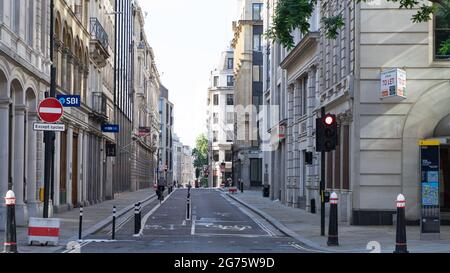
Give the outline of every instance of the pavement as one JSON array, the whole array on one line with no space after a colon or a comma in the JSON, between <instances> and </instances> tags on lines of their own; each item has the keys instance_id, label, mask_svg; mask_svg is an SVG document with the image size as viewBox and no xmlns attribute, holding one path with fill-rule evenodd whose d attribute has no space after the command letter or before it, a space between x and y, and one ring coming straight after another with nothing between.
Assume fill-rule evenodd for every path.
<instances>
[{"instance_id":1,"label":"pavement","mask_svg":"<svg viewBox=\"0 0 450 273\"><path fill-rule=\"evenodd\" d=\"M83 237L88 236L100 230L106 226L110 226L112 219L112 212L113 206L116 206L117 213L117 217L122 216L126 216L134 213L134 204L140 201L147 200L151 198L155 198L155 193L154 189L147 189L134 192L129 192L116 194L114 200L110 200L97 204L86 207L84 207L83 218ZM17 236L18 253L49 253L60 252L65 249L68 243L74 241L78 241L79 219L79 209L77 208L68 211L54 214L52 218L60 218L60 234L58 246L48 246L28 245L27 227L18 227L16 232ZM4 231L0 231L0 243L2 248L5 236Z\"/></svg>"},{"instance_id":2,"label":"pavement","mask_svg":"<svg viewBox=\"0 0 450 273\"><path fill-rule=\"evenodd\" d=\"M316 214L312 214L301 209L288 207L282 204L278 201L273 201L268 198L263 198L262 194L262 190L245 190L244 193L239 192L235 194L227 194L241 204L261 216L284 233L300 241L305 245L326 252L359 253L368 253L373 252L380 253L392 253L395 249L396 226L354 226L344 222L339 222L339 246L333 247L327 247L327 237L320 236L320 213ZM450 226L441 226L441 240L420 240L420 226L407 226L407 241L408 251L412 253L450 253ZM326 219L326 234L328 234L328 216ZM222 190L226 193L226 188Z\"/></svg>"}]
</instances>

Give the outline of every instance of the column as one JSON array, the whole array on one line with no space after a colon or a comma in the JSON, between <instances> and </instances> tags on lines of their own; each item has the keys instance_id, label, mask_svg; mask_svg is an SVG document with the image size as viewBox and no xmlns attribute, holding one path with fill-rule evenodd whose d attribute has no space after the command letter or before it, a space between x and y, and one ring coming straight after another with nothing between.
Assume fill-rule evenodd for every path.
<instances>
[{"instance_id":1,"label":"column","mask_svg":"<svg viewBox=\"0 0 450 273\"><path fill-rule=\"evenodd\" d=\"M67 94L73 94L73 56L71 52L69 51L67 55L67 62L66 81L67 81L66 86Z\"/></svg>"},{"instance_id":2,"label":"column","mask_svg":"<svg viewBox=\"0 0 450 273\"><path fill-rule=\"evenodd\" d=\"M38 119L36 113L32 112L28 112L27 124L28 136L27 143L28 147L27 158L27 168L26 172L27 182L27 206L30 217L39 217L39 203L37 200L37 176L36 172L37 160L37 133L33 129L33 125Z\"/></svg>"},{"instance_id":3,"label":"column","mask_svg":"<svg viewBox=\"0 0 450 273\"><path fill-rule=\"evenodd\" d=\"M62 88L67 90L68 83L67 80L67 59L68 49L66 48L65 47L62 51L61 71L60 85Z\"/></svg>"},{"instance_id":4,"label":"column","mask_svg":"<svg viewBox=\"0 0 450 273\"><path fill-rule=\"evenodd\" d=\"M54 176L55 179L54 184L54 189L53 187L54 192L54 196L53 205L58 208L61 204L60 203L60 173L61 167L60 169L61 155L61 133L57 132L56 134L55 141L55 149Z\"/></svg>"},{"instance_id":5,"label":"column","mask_svg":"<svg viewBox=\"0 0 450 273\"><path fill-rule=\"evenodd\" d=\"M26 106L20 105L15 107L15 115L14 150L14 169L13 190L15 194L16 198L16 224L19 226L27 226L28 216L27 209L24 203L24 165L25 157L24 153L25 139L25 114Z\"/></svg>"},{"instance_id":6,"label":"column","mask_svg":"<svg viewBox=\"0 0 450 273\"><path fill-rule=\"evenodd\" d=\"M83 79L82 92L81 97L82 95L82 101L85 103L87 103L87 87L89 72L89 67L86 65L83 71Z\"/></svg>"},{"instance_id":7,"label":"column","mask_svg":"<svg viewBox=\"0 0 450 273\"><path fill-rule=\"evenodd\" d=\"M83 139L83 133L80 129L78 137L78 164L77 168L78 174L78 181L77 185L78 189L77 190L78 196L77 196L79 204L83 204L83 193L82 195L83 184L85 181L83 178L84 168L84 164L83 157L84 159Z\"/></svg>"},{"instance_id":8,"label":"column","mask_svg":"<svg viewBox=\"0 0 450 273\"><path fill-rule=\"evenodd\" d=\"M74 170L72 168L73 147L73 129L70 127L68 127L67 132L67 162L66 160L67 168L67 173L66 182L67 180L66 187L66 196L67 204L70 208L72 204L72 174Z\"/></svg>"},{"instance_id":9,"label":"column","mask_svg":"<svg viewBox=\"0 0 450 273\"><path fill-rule=\"evenodd\" d=\"M83 194L83 200L85 205L88 205L89 203L88 197L87 194L88 178L88 174L89 164L87 164L88 162L88 134L84 132L83 139L84 137L83 146L83 182L84 180L83 186L83 190L82 188Z\"/></svg>"},{"instance_id":10,"label":"column","mask_svg":"<svg viewBox=\"0 0 450 273\"><path fill-rule=\"evenodd\" d=\"M4 230L5 226L4 220L6 216L5 205L5 201L4 197L8 189L8 170L9 166L8 161L9 129L9 109L10 99L6 100L0 100L0 128L2 128L0 131L0 147L3 147L0 150L0 230Z\"/></svg>"}]
</instances>

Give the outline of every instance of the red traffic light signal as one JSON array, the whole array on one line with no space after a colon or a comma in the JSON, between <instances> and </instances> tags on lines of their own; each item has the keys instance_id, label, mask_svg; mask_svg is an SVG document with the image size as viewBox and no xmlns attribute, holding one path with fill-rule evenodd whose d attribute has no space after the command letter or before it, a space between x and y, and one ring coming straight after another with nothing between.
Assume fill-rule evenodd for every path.
<instances>
[{"instance_id":1,"label":"red traffic light signal","mask_svg":"<svg viewBox=\"0 0 450 273\"><path fill-rule=\"evenodd\" d=\"M316 151L320 152L323 151L329 152L330 151L335 150L338 143L338 132L337 119L335 115L330 114L326 114L326 115L316 120Z\"/></svg>"},{"instance_id":2,"label":"red traffic light signal","mask_svg":"<svg viewBox=\"0 0 450 273\"><path fill-rule=\"evenodd\" d=\"M333 124L335 121L335 117L332 115L329 114L325 116L324 119L324 123L329 126Z\"/></svg>"}]
</instances>

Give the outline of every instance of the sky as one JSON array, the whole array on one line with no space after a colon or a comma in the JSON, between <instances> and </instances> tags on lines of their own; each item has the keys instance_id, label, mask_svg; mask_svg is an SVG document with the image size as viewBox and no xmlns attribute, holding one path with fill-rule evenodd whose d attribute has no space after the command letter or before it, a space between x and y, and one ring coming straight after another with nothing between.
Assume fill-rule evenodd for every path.
<instances>
[{"instance_id":1,"label":"sky","mask_svg":"<svg viewBox=\"0 0 450 273\"><path fill-rule=\"evenodd\" d=\"M179 137L183 144L195 147L195 140L202 133L206 133L207 90L209 86L210 73L216 66L220 59L222 51L226 50L233 36L232 27L232 22L235 18L237 13L237 0L140 0L139 3L146 17L145 22L145 27L147 38L154 51L156 63L164 86L169 89L169 99L174 105L174 131Z\"/></svg>"}]
</instances>

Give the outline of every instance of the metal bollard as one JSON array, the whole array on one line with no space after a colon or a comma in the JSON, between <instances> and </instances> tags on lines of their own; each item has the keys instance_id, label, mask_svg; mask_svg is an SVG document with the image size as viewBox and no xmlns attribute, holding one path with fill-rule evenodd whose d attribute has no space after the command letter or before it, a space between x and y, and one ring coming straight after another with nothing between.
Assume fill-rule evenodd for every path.
<instances>
[{"instance_id":1,"label":"metal bollard","mask_svg":"<svg viewBox=\"0 0 450 273\"><path fill-rule=\"evenodd\" d=\"M138 211L139 209L138 218L139 219L138 224L139 230L141 230L142 213L142 205L140 201L138 204Z\"/></svg>"},{"instance_id":2,"label":"metal bollard","mask_svg":"<svg viewBox=\"0 0 450 273\"><path fill-rule=\"evenodd\" d=\"M139 204L137 203L136 202L134 210L135 218L134 216L135 220L135 226L134 235L139 234L140 230L139 225L140 220L139 219Z\"/></svg>"},{"instance_id":3,"label":"metal bollard","mask_svg":"<svg viewBox=\"0 0 450 273\"><path fill-rule=\"evenodd\" d=\"M191 219L190 216L190 199L188 196L187 203L186 209L187 207L186 214L186 220L190 220Z\"/></svg>"},{"instance_id":4,"label":"metal bollard","mask_svg":"<svg viewBox=\"0 0 450 273\"><path fill-rule=\"evenodd\" d=\"M330 208L329 225L328 240L327 245L330 246L337 246L339 245L338 240L338 198L337 193L333 192L330 197Z\"/></svg>"},{"instance_id":5,"label":"metal bollard","mask_svg":"<svg viewBox=\"0 0 450 273\"><path fill-rule=\"evenodd\" d=\"M241 193L245 192L244 191L244 183L241 181L240 183Z\"/></svg>"},{"instance_id":6,"label":"metal bollard","mask_svg":"<svg viewBox=\"0 0 450 273\"><path fill-rule=\"evenodd\" d=\"M15 209L15 205L16 201L14 192L10 190L11 191L8 191L5 197L5 201L7 212L6 230L5 235L4 249L4 253L18 253L17 247L16 232Z\"/></svg>"},{"instance_id":7,"label":"metal bollard","mask_svg":"<svg viewBox=\"0 0 450 273\"><path fill-rule=\"evenodd\" d=\"M79 240L83 239L82 238L82 225L83 211L83 207L81 204L80 208L79 221Z\"/></svg>"},{"instance_id":8,"label":"metal bollard","mask_svg":"<svg viewBox=\"0 0 450 273\"><path fill-rule=\"evenodd\" d=\"M116 218L116 206L113 206L113 214L112 229L112 240L115 240L115 234Z\"/></svg>"},{"instance_id":9,"label":"metal bollard","mask_svg":"<svg viewBox=\"0 0 450 273\"><path fill-rule=\"evenodd\" d=\"M405 213L406 201L404 195L400 194L397 198L397 218L396 239L396 245L394 253L410 253L407 249L406 227Z\"/></svg>"}]
</instances>

